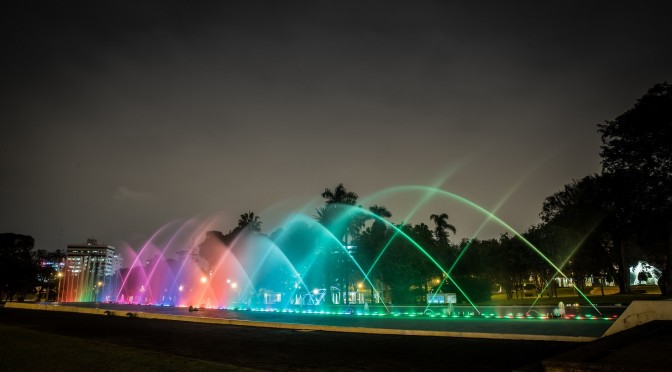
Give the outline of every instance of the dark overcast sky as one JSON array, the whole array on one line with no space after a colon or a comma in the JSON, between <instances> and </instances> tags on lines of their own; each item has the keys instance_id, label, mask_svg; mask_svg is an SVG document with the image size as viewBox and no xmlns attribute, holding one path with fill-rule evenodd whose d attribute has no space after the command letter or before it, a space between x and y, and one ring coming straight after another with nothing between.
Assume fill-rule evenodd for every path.
<instances>
[{"instance_id":1,"label":"dark overcast sky","mask_svg":"<svg viewBox=\"0 0 672 372\"><path fill-rule=\"evenodd\" d=\"M537 221L543 199L572 180L599 170L599 138L595 125L623 113L655 83L672 80L670 6L665 1L601 2L546 1L477 3L362 1L303 2L93 1L23 1L3 8L1 19L2 41L0 184L0 231L34 235L38 248L53 249L94 236L109 243L139 240L170 220L220 213L232 219L250 209L261 215L268 233L285 213L300 207L340 181L363 197L394 185L435 184L446 177L442 187L494 210L501 203L498 214L521 231ZM483 219L448 200L434 198L410 220L427 222L429 213L448 212L460 238L473 234ZM363 204L383 203L394 213L392 221L404 220L420 194L398 193L382 199L364 199ZM495 236L504 229L490 225L481 237ZM222 231L233 227L223 222Z\"/></svg>"}]
</instances>

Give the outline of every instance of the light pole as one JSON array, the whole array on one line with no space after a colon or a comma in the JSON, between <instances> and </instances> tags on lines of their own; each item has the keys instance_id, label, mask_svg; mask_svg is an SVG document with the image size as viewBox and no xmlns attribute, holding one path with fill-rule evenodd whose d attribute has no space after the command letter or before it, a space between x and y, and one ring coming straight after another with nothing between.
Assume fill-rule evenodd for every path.
<instances>
[{"instance_id":1,"label":"light pole","mask_svg":"<svg viewBox=\"0 0 672 372\"><path fill-rule=\"evenodd\" d=\"M62 272L58 272L57 275L58 279L58 283L57 298L56 297L57 302L61 302L61 297L62 299L61 293L61 289L63 273Z\"/></svg>"},{"instance_id":2,"label":"light pole","mask_svg":"<svg viewBox=\"0 0 672 372\"><path fill-rule=\"evenodd\" d=\"M103 285L104 284L100 281L98 281L96 286L94 287L95 293L95 298L97 304L99 301L99 295L101 288Z\"/></svg>"}]
</instances>

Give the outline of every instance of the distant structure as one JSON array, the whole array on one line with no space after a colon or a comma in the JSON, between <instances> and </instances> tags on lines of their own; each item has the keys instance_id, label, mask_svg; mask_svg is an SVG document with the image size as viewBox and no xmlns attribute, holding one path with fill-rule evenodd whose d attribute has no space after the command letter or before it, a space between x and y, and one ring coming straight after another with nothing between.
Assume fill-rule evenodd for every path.
<instances>
[{"instance_id":1,"label":"distant structure","mask_svg":"<svg viewBox=\"0 0 672 372\"><path fill-rule=\"evenodd\" d=\"M84 244L67 244L64 290L60 301L69 302L91 302L108 300L112 294L116 285L115 275L121 265L121 259L116 253L114 247L100 243L95 239L91 238Z\"/></svg>"}]
</instances>

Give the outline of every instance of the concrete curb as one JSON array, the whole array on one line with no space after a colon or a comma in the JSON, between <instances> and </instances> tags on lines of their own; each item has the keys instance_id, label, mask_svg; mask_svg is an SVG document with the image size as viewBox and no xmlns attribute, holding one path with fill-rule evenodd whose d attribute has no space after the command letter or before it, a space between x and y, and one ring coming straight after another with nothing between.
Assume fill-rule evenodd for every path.
<instances>
[{"instance_id":1,"label":"concrete curb","mask_svg":"<svg viewBox=\"0 0 672 372\"><path fill-rule=\"evenodd\" d=\"M101 308L87 308L72 306L57 306L46 304L12 303L8 302L5 307L9 308L80 313L113 316L126 316L147 319L153 319L212 324L281 329L301 331L317 331L351 333L389 335L443 337L510 340L541 341L572 342L589 342L594 341L596 337L520 334L486 333L413 330L378 328L333 326L289 323L281 323L205 317L164 314L145 312L139 312L112 310Z\"/></svg>"},{"instance_id":2,"label":"concrete curb","mask_svg":"<svg viewBox=\"0 0 672 372\"><path fill-rule=\"evenodd\" d=\"M660 301L633 301L624 312L607 330L603 335L603 337L617 333L655 320L672 320L672 301L666 300L662 300Z\"/></svg>"}]
</instances>

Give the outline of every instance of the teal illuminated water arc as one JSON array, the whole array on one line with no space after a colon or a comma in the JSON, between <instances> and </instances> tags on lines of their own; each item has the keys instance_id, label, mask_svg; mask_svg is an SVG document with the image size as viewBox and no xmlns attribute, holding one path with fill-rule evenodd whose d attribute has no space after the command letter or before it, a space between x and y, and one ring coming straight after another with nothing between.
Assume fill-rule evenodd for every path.
<instances>
[{"instance_id":1,"label":"teal illuminated water arc","mask_svg":"<svg viewBox=\"0 0 672 372\"><path fill-rule=\"evenodd\" d=\"M220 231L210 231L213 225L209 223L194 229L191 245L178 243L177 236L193 224L191 220L180 226L172 223L162 227L144 244L134 258L131 268L121 282L126 302L187 305L229 307L251 307L252 300L259 304L263 296L276 294L282 308L297 304L303 306L311 287L331 294L331 302L324 305L339 305L338 292L349 299L355 294L354 305L366 302L366 294L358 290L350 293L350 284L340 280L350 281L361 274L364 282L371 286L371 301L383 299L382 306L388 307L371 277L395 239L401 238L408 249L416 250L444 275L441 284L452 283L477 314L483 314L453 275L468 250L473 248L470 243L460 251L455 260L444 267L401 225L397 225L369 210L354 205L335 208L336 213L327 220L333 224L322 223L304 214L290 214L281 225L285 233L293 230L285 244L253 232L235 236L232 244L222 240L217 242L216 256L203 255L203 248L214 249L212 245L201 246L195 251L194 238L224 236ZM363 267L351 253L346 232L353 216L386 226L392 238L387 241L381 241L383 248L375 257L370 267ZM447 197L466 205L487 217L476 233L489 221L493 221L510 231L561 275L567 278L562 272L563 265L557 266L532 244L492 212L460 196L435 187L423 186L400 186L387 189L363 199L369 200L384 193L391 194L402 192L422 192L421 202L412 206L410 217L429 200L437 196ZM178 230L169 237L165 246L160 244L158 236L169 226ZM168 263L167 252L180 250L184 253L178 259ZM157 261L148 260L146 266L137 265L143 256L154 254ZM332 255L342 251L340 256L346 263L335 267ZM578 287L577 291L599 313ZM278 308L279 302L263 302ZM301 248L293 249L291 245L298 243ZM346 284L348 293L343 293L342 286ZM116 298L123 303L119 290ZM295 220L299 230L293 231ZM339 239L340 231L347 237ZM250 239L241 239L245 236L258 237ZM303 235L304 227L309 235ZM232 287L228 286L231 277ZM128 298L135 293L133 300ZM308 276L303 275L312 270Z\"/></svg>"},{"instance_id":2,"label":"teal illuminated water arc","mask_svg":"<svg viewBox=\"0 0 672 372\"><path fill-rule=\"evenodd\" d=\"M375 286L356 260L350 253L347 249L337 237L323 225L313 219L303 215L296 215L297 220L302 220L316 226L332 240L337 244L337 245L347 256L355 265L360 272L364 275L364 280L368 282L376 293L379 293ZM387 305L383 301L382 304L387 311L388 309ZM360 207L356 209L362 210ZM376 215L370 212L372 215ZM381 217L375 216L379 218Z\"/></svg>"}]
</instances>

